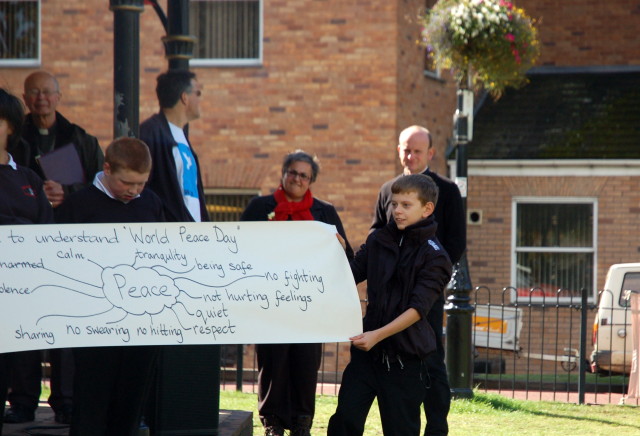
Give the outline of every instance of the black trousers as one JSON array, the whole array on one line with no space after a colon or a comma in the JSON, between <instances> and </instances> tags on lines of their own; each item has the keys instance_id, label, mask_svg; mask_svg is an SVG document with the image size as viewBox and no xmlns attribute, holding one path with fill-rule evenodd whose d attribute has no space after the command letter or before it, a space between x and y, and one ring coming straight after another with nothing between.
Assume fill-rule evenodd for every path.
<instances>
[{"instance_id":1,"label":"black trousers","mask_svg":"<svg viewBox=\"0 0 640 436\"><path fill-rule=\"evenodd\" d=\"M357 436L363 434L367 416L374 400L377 396L381 419L383 434L387 436L418 436L420 432L420 406L424 397L426 375L421 360L417 358L404 358L402 362L393 362L388 365L380 359L374 359L373 354L351 347L351 360L344 372L339 394L336 412L329 420L327 436Z\"/></svg>"},{"instance_id":2,"label":"black trousers","mask_svg":"<svg viewBox=\"0 0 640 436\"><path fill-rule=\"evenodd\" d=\"M74 409L69 436L133 436L138 435L144 400L149 387L152 371L157 360L158 347L148 346L78 348L74 350L76 364Z\"/></svg>"},{"instance_id":3,"label":"black trousers","mask_svg":"<svg viewBox=\"0 0 640 436\"><path fill-rule=\"evenodd\" d=\"M317 375L320 365L322 348L322 344L256 344L257 361L259 372L258 408L259 414L263 422L271 416L278 418L285 428L291 428L293 418L306 415L313 418L315 411L315 399L317 379Z\"/></svg>"},{"instance_id":4,"label":"black trousers","mask_svg":"<svg viewBox=\"0 0 640 436\"><path fill-rule=\"evenodd\" d=\"M448 426L447 417L450 409L451 399L451 392L444 358L445 352L443 342L444 297L441 298L435 302L427 316L427 320L434 331L436 336L437 348L436 352L427 357L424 362L426 366L429 376L427 387L423 403L427 422L424 433L425 436L442 436L448 434Z\"/></svg>"},{"instance_id":5,"label":"black trousers","mask_svg":"<svg viewBox=\"0 0 640 436\"><path fill-rule=\"evenodd\" d=\"M7 394L9 379L9 354L0 353L0 436L2 433L3 421L4 417L5 407L5 403L7 398Z\"/></svg>"},{"instance_id":6,"label":"black trousers","mask_svg":"<svg viewBox=\"0 0 640 436\"><path fill-rule=\"evenodd\" d=\"M8 400L12 406L17 405L35 411L38 407L41 390L42 374L42 351L38 350L12 353L10 367L10 391L8 395ZM51 392L48 401L55 413L61 412L64 406L71 406L73 402L73 379L74 365L72 349L50 349L49 353L51 366Z\"/></svg>"}]
</instances>

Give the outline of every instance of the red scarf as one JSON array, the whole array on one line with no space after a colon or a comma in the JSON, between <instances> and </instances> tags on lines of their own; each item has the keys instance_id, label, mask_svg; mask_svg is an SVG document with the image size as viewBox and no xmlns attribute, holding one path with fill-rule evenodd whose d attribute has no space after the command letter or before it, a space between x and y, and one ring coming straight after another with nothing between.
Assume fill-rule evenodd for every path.
<instances>
[{"instance_id":1,"label":"red scarf","mask_svg":"<svg viewBox=\"0 0 640 436\"><path fill-rule=\"evenodd\" d=\"M295 220L315 220L309 210L313 203L313 198L310 190L307 190L302 200L298 202L291 202L287 200L283 187L280 185L273 195L277 203L277 205L274 211L275 213L274 220L278 221Z\"/></svg>"}]
</instances>

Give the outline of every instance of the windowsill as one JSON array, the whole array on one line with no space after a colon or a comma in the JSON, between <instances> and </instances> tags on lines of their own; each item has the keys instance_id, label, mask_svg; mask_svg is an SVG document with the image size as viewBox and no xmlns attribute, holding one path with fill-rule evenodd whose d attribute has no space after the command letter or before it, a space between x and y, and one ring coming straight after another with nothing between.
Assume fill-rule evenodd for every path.
<instances>
[{"instance_id":1,"label":"windowsill","mask_svg":"<svg viewBox=\"0 0 640 436\"><path fill-rule=\"evenodd\" d=\"M188 64L192 67L223 67L227 68L246 67L263 67L262 59L191 59Z\"/></svg>"},{"instance_id":2,"label":"windowsill","mask_svg":"<svg viewBox=\"0 0 640 436\"><path fill-rule=\"evenodd\" d=\"M423 73L425 77L438 81L442 83L445 83L446 81L439 73L438 71L424 70Z\"/></svg>"},{"instance_id":3,"label":"windowsill","mask_svg":"<svg viewBox=\"0 0 640 436\"><path fill-rule=\"evenodd\" d=\"M41 59L29 59L25 60L13 59L2 59L0 62L0 67L5 68L18 68L41 67Z\"/></svg>"}]
</instances>

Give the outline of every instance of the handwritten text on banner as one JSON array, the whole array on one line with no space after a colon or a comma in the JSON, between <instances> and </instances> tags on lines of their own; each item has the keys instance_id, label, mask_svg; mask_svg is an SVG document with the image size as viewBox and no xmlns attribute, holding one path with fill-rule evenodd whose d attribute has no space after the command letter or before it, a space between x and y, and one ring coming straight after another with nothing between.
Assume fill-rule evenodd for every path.
<instances>
[{"instance_id":1,"label":"handwritten text on banner","mask_svg":"<svg viewBox=\"0 0 640 436\"><path fill-rule=\"evenodd\" d=\"M361 311L356 288L345 255L335 235L335 227L317 222L234 222L223 223L84 224L78 225L0 226L0 352L66 347L136 345L283 343L347 341L349 337L361 332Z\"/></svg>"}]
</instances>

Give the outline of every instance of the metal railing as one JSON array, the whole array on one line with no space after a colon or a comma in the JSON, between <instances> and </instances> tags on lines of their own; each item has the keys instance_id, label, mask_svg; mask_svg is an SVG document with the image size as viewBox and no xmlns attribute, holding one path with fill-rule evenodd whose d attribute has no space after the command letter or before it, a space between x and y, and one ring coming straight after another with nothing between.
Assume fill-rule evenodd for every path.
<instances>
[{"instance_id":1,"label":"metal railing","mask_svg":"<svg viewBox=\"0 0 640 436\"><path fill-rule=\"evenodd\" d=\"M566 301L566 291L558 290L556 297L542 296L533 288L528 299L521 296L512 302L515 289L509 287L495 293L487 287L477 287L472 294L472 301L475 308L473 337L474 349L474 386L479 391L497 393L515 398L583 403L619 403L627 389L629 374L608 371L606 358L600 361L599 370L593 374L590 370L590 356L594 348L593 340L599 341L600 351L616 350L626 367L630 367L631 351L627 341L618 342L616 334L631 334L630 308L610 308L608 319L613 320L616 310L623 322L614 328L621 331L592 339L591 323L597 314L598 305L588 303L586 289L580 297ZM257 393L257 366L253 345L222 346L222 362L221 379L226 388L235 383L235 389ZM349 343L323 344L323 358L318 378L318 393L337 395L342 374L349 358ZM605 334L602 325L597 334Z\"/></svg>"}]
</instances>

